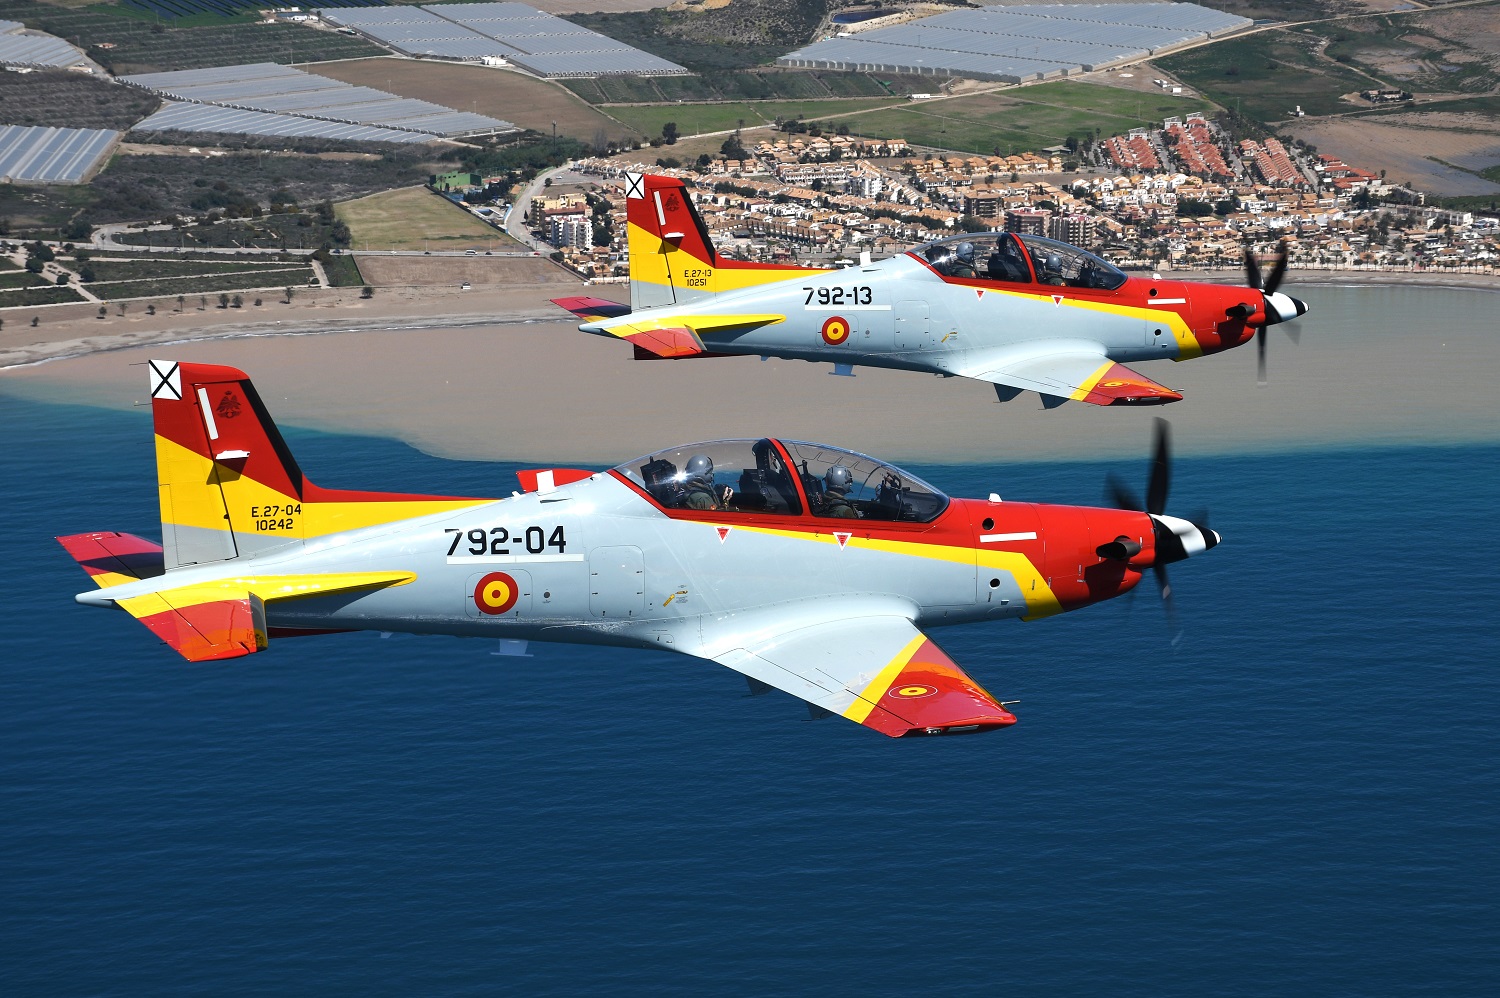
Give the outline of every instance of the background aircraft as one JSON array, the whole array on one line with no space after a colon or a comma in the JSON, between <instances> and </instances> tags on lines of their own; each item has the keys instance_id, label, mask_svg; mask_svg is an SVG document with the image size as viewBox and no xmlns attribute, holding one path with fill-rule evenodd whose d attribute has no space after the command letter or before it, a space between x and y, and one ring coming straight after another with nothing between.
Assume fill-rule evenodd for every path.
<instances>
[{"instance_id":1,"label":"background aircraft","mask_svg":"<svg viewBox=\"0 0 1500 998\"><path fill-rule=\"evenodd\" d=\"M190 661L234 658L265 650L272 639L347 630L394 631L658 648L712 660L743 674L755 693L777 688L891 736L985 730L1015 723L1014 715L965 674L923 633L925 628L978 620L1044 617L1114 597L1133 588L1148 568L1166 585L1165 565L1213 547L1220 538L1208 528L1165 514L1169 471L1165 425L1161 423L1145 506L1116 484L1121 510L949 498L919 479L875 459L821 444L771 439L713 441L656 452L603 472L557 469L521 472L525 493L494 499L331 490L307 481L245 374L229 367L152 361L150 373L163 544L108 531L58 538L100 587L75 597L83 604L123 608Z\"/></svg>"},{"instance_id":2,"label":"background aircraft","mask_svg":"<svg viewBox=\"0 0 1500 998\"><path fill-rule=\"evenodd\" d=\"M641 360L747 354L833 362L837 374L851 374L855 365L904 369L990 381L1002 403L1027 390L1039 392L1048 408L1073 399L1106 406L1173 403L1183 396L1133 370L1126 364L1161 358L1183 360L1236 347L1258 333L1260 380L1265 381L1265 329L1305 314L1308 306L1278 290L1288 262L1284 251L1264 281L1252 254L1245 255L1249 287L1134 278L1083 249L1038 236L978 232L947 237L889 259L836 270L750 263L719 257L681 179L629 173L627 187L631 306L583 296L553 300L585 320L580 330L629 340Z\"/></svg>"}]
</instances>

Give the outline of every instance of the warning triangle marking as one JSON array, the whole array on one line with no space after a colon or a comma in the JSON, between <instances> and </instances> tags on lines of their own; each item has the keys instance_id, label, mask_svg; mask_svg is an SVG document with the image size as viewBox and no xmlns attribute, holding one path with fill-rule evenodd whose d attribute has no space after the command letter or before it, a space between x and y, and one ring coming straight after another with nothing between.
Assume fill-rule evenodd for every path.
<instances>
[{"instance_id":1,"label":"warning triangle marking","mask_svg":"<svg viewBox=\"0 0 1500 998\"><path fill-rule=\"evenodd\" d=\"M1064 296L1059 294L1054 294L1050 297L1052 297L1055 306L1060 306L1064 299Z\"/></svg>"},{"instance_id":2,"label":"warning triangle marking","mask_svg":"<svg viewBox=\"0 0 1500 998\"><path fill-rule=\"evenodd\" d=\"M715 528L721 544L723 544L732 528L727 526L719 526Z\"/></svg>"},{"instance_id":3,"label":"warning triangle marking","mask_svg":"<svg viewBox=\"0 0 1500 998\"><path fill-rule=\"evenodd\" d=\"M977 297L981 300L984 295L985 291L984 289L975 289Z\"/></svg>"},{"instance_id":4,"label":"warning triangle marking","mask_svg":"<svg viewBox=\"0 0 1500 998\"><path fill-rule=\"evenodd\" d=\"M852 535L847 532L835 532L833 535L842 549L846 546Z\"/></svg>"}]
</instances>

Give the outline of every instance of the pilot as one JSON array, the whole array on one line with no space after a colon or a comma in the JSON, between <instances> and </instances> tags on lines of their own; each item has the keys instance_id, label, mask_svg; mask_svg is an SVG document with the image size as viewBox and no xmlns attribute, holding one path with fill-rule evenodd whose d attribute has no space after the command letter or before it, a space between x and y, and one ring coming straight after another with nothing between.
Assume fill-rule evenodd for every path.
<instances>
[{"instance_id":1,"label":"pilot","mask_svg":"<svg viewBox=\"0 0 1500 998\"><path fill-rule=\"evenodd\" d=\"M955 262L953 250L947 245L940 244L929 247L926 252L926 256L929 263L937 272L946 276L950 275Z\"/></svg>"},{"instance_id":2,"label":"pilot","mask_svg":"<svg viewBox=\"0 0 1500 998\"><path fill-rule=\"evenodd\" d=\"M1045 258L1040 279L1044 283L1056 285L1062 285L1066 283L1064 275L1064 262L1063 257L1059 252L1051 251Z\"/></svg>"},{"instance_id":3,"label":"pilot","mask_svg":"<svg viewBox=\"0 0 1500 998\"><path fill-rule=\"evenodd\" d=\"M958 244L956 260L949 272L949 276L964 278L973 278L978 276L975 258L975 248L972 242L965 241Z\"/></svg>"},{"instance_id":4,"label":"pilot","mask_svg":"<svg viewBox=\"0 0 1500 998\"><path fill-rule=\"evenodd\" d=\"M847 493L852 485L852 474L848 469L840 465L834 465L825 472L821 515L840 518L856 518L860 515L847 498Z\"/></svg>"},{"instance_id":5,"label":"pilot","mask_svg":"<svg viewBox=\"0 0 1500 998\"><path fill-rule=\"evenodd\" d=\"M997 238L996 248L987 261L988 275L991 279L1022 282L1029 281L1029 274L1027 266L1020 254L1013 239L1007 234Z\"/></svg>"},{"instance_id":6,"label":"pilot","mask_svg":"<svg viewBox=\"0 0 1500 998\"><path fill-rule=\"evenodd\" d=\"M699 454L691 456L685 466L684 494L677 504L681 508L706 510L725 509L733 492L728 487L716 488L714 482L714 466L710 457Z\"/></svg>"}]
</instances>

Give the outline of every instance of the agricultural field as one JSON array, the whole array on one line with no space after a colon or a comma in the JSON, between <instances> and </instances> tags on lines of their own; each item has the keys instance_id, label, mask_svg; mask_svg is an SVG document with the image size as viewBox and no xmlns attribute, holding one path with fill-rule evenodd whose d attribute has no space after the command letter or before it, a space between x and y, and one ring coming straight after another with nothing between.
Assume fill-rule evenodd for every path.
<instances>
[{"instance_id":1,"label":"agricultural field","mask_svg":"<svg viewBox=\"0 0 1500 998\"><path fill-rule=\"evenodd\" d=\"M81 46L91 58L116 75L260 62L292 63L383 55L387 51L362 39L294 24L246 23L205 14L200 25L183 27L181 19L169 26L151 16L124 7L100 5L72 8L31 0L0 0L0 19L18 20Z\"/></svg>"},{"instance_id":2,"label":"agricultural field","mask_svg":"<svg viewBox=\"0 0 1500 998\"><path fill-rule=\"evenodd\" d=\"M4 108L3 124L76 128L129 130L136 123L159 108L161 101L155 96L133 88L111 84L93 77L63 70L50 70L25 74L0 72L0 108Z\"/></svg>"},{"instance_id":3,"label":"agricultural field","mask_svg":"<svg viewBox=\"0 0 1500 998\"><path fill-rule=\"evenodd\" d=\"M305 288L314 278L312 269L306 266L296 268L274 269L199 277L167 278L106 283L98 282L87 285L90 292L103 300L114 301L118 299L210 294L261 289L274 291L288 286Z\"/></svg>"},{"instance_id":4,"label":"agricultural field","mask_svg":"<svg viewBox=\"0 0 1500 998\"><path fill-rule=\"evenodd\" d=\"M903 138L916 145L984 154L1012 154L1061 144L1070 136L1106 136L1123 133L1134 127L1160 123L1164 117L1212 109L1207 101L1158 93L1149 94L1073 82L1053 82L995 93L921 102L907 102L882 110L837 118L838 124L847 124L853 134L883 138Z\"/></svg>"},{"instance_id":5,"label":"agricultural field","mask_svg":"<svg viewBox=\"0 0 1500 998\"><path fill-rule=\"evenodd\" d=\"M303 68L324 76L352 84L386 90L402 96L426 100L463 111L478 111L548 135L554 121L560 133L602 147L608 140L635 142L641 137L634 130L595 109L559 85L508 71L476 66L392 58L379 58L314 65Z\"/></svg>"},{"instance_id":6,"label":"agricultural field","mask_svg":"<svg viewBox=\"0 0 1500 998\"><path fill-rule=\"evenodd\" d=\"M415 286L455 287L467 281L472 287L549 285L578 286L580 280L544 258L470 257L430 257L384 256L374 253L357 255L359 267L371 286L386 288Z\"/></svg>"},{"instance_id":7,"label":"agricultural field","mask_svg":"<svg viewBox=\"0 0 1500 998\"><path fill-rule=\"evenodd\" d=\"M1500 178L1493 174L1500 166L1500 116L1475 111L1459 112L1445 110L1453 105L1441 104L1442 111L1413 111L1375 116L1329 118L1310 121L1305 119L1285 126L1284 131L1326 152L1367 169L1384 172L1390 180L1441 196L1500 196Z\"/></svg>"},{"instance_id":8,"label":"agricultural field","mask_svg":"<svg viewBox=\"0 0 1500 998\"><path fill-rule=\"evenodd\" d=\"M831 71L771 70L763 69L725 72L705 76L645 78L613 77L561 81L563 85L591 104L642 103L674 103L678 101L819 99L841 97L904 97L911 93L936 91L947 81L943 78L835 72Z\"/></svg>"},{"instance_id":9,"label":"agricultural field","mask_svg":"<svg viewBox=\"0 0 1500 998\"><path fill-rule=\"evenodd\" d=\"M181 250L254 248L288 250L311 250L340 243L335 230L339 226L321 219L316 212L265 214L258 218L242 219L227 219L214 224L189 225L169 230L128 230L115 236L120 244L148 247L173 247Z\"/></svg>"},{"instance_id":10,"label":"agricultural field","mask_svg":"<svg viewBox=\"0 0 1500 998\"><path fill-rule=\"evenodd\" d=\"M255 272L306 265L299 259L293 257L267 261L265 257L227 261L216 258L165 258L159 254L134 258L120 258L111 253L108 258L93 258L76 266L89 268L94 283L149 280Z\"/></svg>"},{"instance_id":11,"label":"agricultural field","mask_svg":"<svg viewBox=\"0 0 1500 998\"><path fill-rule=\"evenodd\" d=\"M423 187L410 187L343 202L335 206L337 217L349 228L352 247L357 251L390 250L459 250L516 249L515 241L456 205Z\"/></svg>"},{"instance_id":12,"label":"agricultural field","mask_svg":"<svg viewBox=\"0 0 1500 998\"><path fill-rule=\"evenodd\" d=\"M1278 125L1291 119L1294 108L1300 105L1307 115L1326 115L1356 109L1344 96L1364 89L1392 86L1393 82L1343 64L1322 53L1327 41L1312 28L1270 31L1227 41L1156 60L1156 65L1216 102L1254 120Z\"/></svg>"},{"instance_id":13,"label":"agricultural field","mask_svg":"<svg viewBox=\"0 0 1500 998\"><path fill-rule=\"evenodd\" d=\"M73 288L64 286L41 286L22 290L0 291L0 309L18 307L58 304L77 302L87 300Z\"/></svg>"},{"instance_id":14,"label":"agricultural field","mask_svg":"<svg viewBox=\"0 0 1500 998\"><path fill-rule=\"evenodd\" d=\"M366 283L364 278L355 259L352 255L346 254L332 257L329 261L324 262L323 269L329 285L333 287L343 287L360 286Z\"/></svg>"},{"instance_id":15,"label":"agricultural field","mask_svg":"<svg viewBox=\"0 0 1500 998\"><path fill-rule=\"evenodd\" d=\"M746 128L770 124L778 118L820 118L873 109L903 106L908 102L884 98L852 98L839 100L773 101L656 105L612 106L609 112L647 135L659 135L666 122L675 122L683 135L734 130L742 120ZM855 121L865 121L862 117L845 119L853 129Z\"/></svg>"}]
</instances>

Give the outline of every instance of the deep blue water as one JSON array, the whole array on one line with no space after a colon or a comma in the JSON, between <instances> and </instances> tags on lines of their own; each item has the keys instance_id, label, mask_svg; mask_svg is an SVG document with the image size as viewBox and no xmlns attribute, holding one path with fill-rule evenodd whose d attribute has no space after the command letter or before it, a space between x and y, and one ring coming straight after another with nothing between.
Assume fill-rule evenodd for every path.
<instances>
[{"instance_id":1,"label":"deep blue water","mask_svg":"<svg viewBox=\"0 0 1500 998\"><path fill-rule=\"evenodd\" d=\"M1189 515L1207 505L1225 544L1173 569L1184 635L1174 648L1150 584L1134 598L1045 621L936 631L947 651L997 696L1022 699L1016 727L983 737L892 741L835 717L811 723L798 703L779 694L750 699L739 677L714 665L664 654L542 645L531 659L490 657L487 641L352 634L274 643L269 653L224 664L187 665L127 616L73 604L88 582L51 536L97 528L157 535L148 416L1 399L5 592L0 604L0 985L5 994L728 994L1445 995L1487 993L1500 975L1496 511L1500 446L1179 459L1172 511ZM502 494L515 486L509 466L441 462L389 441L288 432L303 467L325 485ZM1106 465L913 468L950 493L1097 502ZM1143 452L1112 467L1143 489Z\"/></svg>"}]
</instances>

